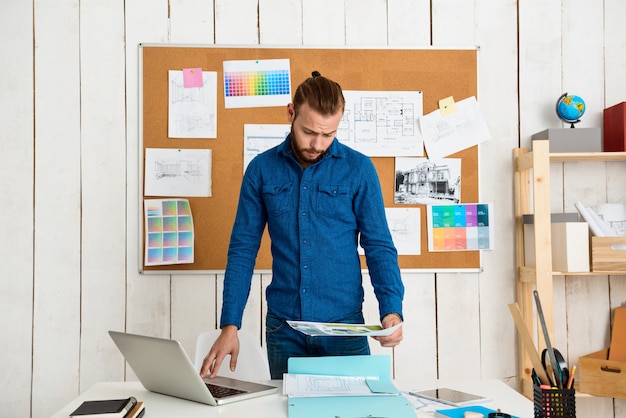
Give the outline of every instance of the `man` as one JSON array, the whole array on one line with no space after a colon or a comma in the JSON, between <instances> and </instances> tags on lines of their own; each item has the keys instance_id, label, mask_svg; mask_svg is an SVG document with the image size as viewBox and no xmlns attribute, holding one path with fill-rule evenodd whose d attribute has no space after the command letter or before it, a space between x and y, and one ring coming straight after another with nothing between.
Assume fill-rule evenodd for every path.
<instances>
[{"instance_id":1,"label":"man","mask_svg":"<svg viewBox=\"0 0 626 418\"><path fill-rule=\"evenodd\" d=\"M257 156L248 166L241 187L238 209L232 232L224 281L223 304L220 323L221 333L204 360L200 375L214 377L226 355L231 354L230 369L236 368L239 345L237 334L247 300L256 257L266 223L270 234L273 263L271 284L267 288L266 344L272 379L280 379L287 370L287 358L294 356L352 355L370 353L367 337L310 337L290 328L286 320L353 323L363 323L362 304L364 296L357 241L364 247L369 273L378 302L382 327L388 328L402 322L402 301L404 290L397 261L397 254L386 222L383 199L377 174L370 158L338 142L335 136L344 111L345 103L341 86L315 72L296 89L293 101L286 109L292 130L283 143ZM386 347L393 347L402 340L402 326L387 337L373 337Z\"/></svg>"}]
</instances>

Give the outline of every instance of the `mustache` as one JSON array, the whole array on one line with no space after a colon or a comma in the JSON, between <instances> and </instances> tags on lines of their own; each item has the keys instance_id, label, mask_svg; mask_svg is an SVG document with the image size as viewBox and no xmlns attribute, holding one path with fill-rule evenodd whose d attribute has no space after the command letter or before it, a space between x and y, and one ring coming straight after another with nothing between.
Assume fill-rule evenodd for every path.
<instances>
[{"instance_id":1,"label":"mustache","mask_svg":"<svg viewBox=\"0 0 626 418\"><path fill-rule=\"evenodd\" d=\"M301 153L306 152L317 153L321 153L325 151L323 150L318 150L314 148L298 148L296 140L296 136L293 129L293 124L290 131L290 141L292 149Z\"/></svg>"}]
</instances>

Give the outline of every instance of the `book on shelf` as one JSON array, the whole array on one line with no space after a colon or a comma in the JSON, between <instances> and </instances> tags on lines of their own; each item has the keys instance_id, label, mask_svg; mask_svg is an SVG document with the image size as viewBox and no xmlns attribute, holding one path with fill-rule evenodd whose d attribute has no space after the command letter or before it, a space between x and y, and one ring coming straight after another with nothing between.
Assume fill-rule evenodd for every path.
<instances>
[{"instance_id":1,"label":"book on shelf","mask_svg":"<svg viewBox=\"0 0 626 418\"><path fill-rule=\"evenodd\" d=\"M135 407L138 402L136 398L132 396L124 399L117 399L95 400L85 401L75 410L70 415L71 418L125 418L130 411Z\"/></svg>"}]
</instances>

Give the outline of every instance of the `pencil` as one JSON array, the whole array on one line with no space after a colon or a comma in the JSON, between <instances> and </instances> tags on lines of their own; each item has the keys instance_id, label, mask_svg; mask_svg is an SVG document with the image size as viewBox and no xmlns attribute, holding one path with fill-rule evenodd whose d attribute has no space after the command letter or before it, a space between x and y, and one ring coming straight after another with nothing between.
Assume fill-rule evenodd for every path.
<instances>
[{"instance_id":1,"label":"pencil","mask_svg":"<svg viewBox=\"0 0 626 418\"><path fill-rule=\"evenodd\" d=\"M576 371L576 365L574 365L573 364L572 369L570 372L569 378L568 380L566 389L571 389L574 380L574 376Z\"/></svg>"},{"instance_id":2,"label":"pencil","mask_svg":"<svg viewBox=\"0 0 626 418\"><path fill-rule=\"evenodd\" d=\"M545 366L546 368L546 372L550 381L550 385L556 388L556 379L552 368L550 364L548 363L547 362Z\"/></svg>"}]
</instances>

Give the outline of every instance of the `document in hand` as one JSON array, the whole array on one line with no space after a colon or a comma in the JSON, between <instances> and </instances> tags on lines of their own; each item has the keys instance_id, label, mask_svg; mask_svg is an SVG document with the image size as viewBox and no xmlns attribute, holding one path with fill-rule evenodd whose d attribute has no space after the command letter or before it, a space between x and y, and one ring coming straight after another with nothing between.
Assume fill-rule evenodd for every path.
<instances>
[{"instance_id":1,"label":"document in hand","mask_svg":"<svg viewBox=\"0 0 626 418\"><path fill-rule=\"evenodd\" d=\"M292 374L286 373L283 377L283 393L290 397L313 397L336 396L380 396L399 395L400 393L395 387L392 382L381 380L377 377L353 376L338 376L303 374Z\"/></svg>"},{"instance_id":2,"label":"document in hand","mask_svg":"<svg viewBox=\"0 0 626 418\"><path fill-rule=\"evenodd\" d=\"M300 321L286 321L292 328L310 336L386 336L390 335L403 324L398 324L393 327L384 329L379 325L356 324L334 323L327 323Z\"/></svg>"}]
</instances>

